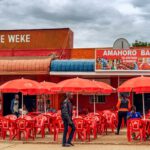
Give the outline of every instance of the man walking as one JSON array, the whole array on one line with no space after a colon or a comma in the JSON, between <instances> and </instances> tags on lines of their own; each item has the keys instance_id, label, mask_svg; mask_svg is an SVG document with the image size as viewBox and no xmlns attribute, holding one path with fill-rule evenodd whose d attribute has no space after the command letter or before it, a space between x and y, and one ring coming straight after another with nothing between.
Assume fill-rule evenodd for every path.
<instances>
[{"instance_id":1,"label":"man walking","mask_svg":"<svg viewBox=\"0 0 150 150\"><path fill-rule=\"evenodd\" d=\"M61 109L61 114L64 125L64 130L63 135L62 146L67 147L72 146L74 145L70 142L72 141L75 130L75 126L72 120L73 111L72 107L72 103L69 101L73 98L73 94L69 92L67 93L66 94L66 99L62 102ZM71 128L71 131L68 139L66 139L68 131L68 126L72 127Z\"/></svg>"}]
</instances>

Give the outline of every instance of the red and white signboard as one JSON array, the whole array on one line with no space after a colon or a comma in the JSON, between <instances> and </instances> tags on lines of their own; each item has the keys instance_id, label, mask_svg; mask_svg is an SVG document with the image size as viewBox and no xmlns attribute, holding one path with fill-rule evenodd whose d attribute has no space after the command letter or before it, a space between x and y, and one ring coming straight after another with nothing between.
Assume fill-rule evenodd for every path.
<instances>
[{"instance_id":1,"label":"red and white signboard","mask_svg":"<svg viewBox=\"0 0 150 150\"><path fill-rule=\"evenodd\" d=\"M95 70L98 71L110 70L115 71L126 70L130 71L131 70L149 70L150 72L150 49L140 49L142 50L133 49L121 50L107 49L103 50L103 49L101 50L96 50L95 55Z\"/></svg>"}]
</instances>

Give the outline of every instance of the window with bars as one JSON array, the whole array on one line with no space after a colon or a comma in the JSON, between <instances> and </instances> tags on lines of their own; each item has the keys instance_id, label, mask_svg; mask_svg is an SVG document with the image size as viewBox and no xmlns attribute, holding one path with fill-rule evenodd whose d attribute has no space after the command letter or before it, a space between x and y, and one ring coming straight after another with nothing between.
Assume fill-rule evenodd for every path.
<instances>
[{"instance_id":1,"label":"window with bars","mask_svg":"<svg viewBox=\"0 0 150 150\"><path fill-rule=\"evenodd\" d=\"M93 97L95 96L90 96L90 103L94 103L94 100L95 99L95 103L101 104L105 104L106 102L106 98L105 97L107 96L103 95L96 95L95 98Z\"/></svg>"}]
</instances>

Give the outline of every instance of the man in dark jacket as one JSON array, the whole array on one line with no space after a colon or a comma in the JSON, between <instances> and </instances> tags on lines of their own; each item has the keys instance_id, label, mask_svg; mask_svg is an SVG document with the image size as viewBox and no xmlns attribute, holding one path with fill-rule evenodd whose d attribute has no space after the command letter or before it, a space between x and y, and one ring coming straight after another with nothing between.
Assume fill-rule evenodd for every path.
<instances>
[{"instance_id":1,"label":"man in dark jacket","mask_svg":"<svg viewBox=\"0 0 150 150\"><path fill-rule=\"evenodd\" d=\"M66 99L62 102L61 109L61 114L64 125L64 129L63 136L62 146L69 147L69 146L73 146L74 145L70 142L72 141L75 130L75 126L72 120L72 113L73 115L72 111L73 111L72 107L72 103L69 101L73 98L73 94L68 92L67 94L66 92ZM72 127L71 128L71 130L68 140L66 140L66 138L68 131L68 126Z\"/></svg>"}]
</instances>

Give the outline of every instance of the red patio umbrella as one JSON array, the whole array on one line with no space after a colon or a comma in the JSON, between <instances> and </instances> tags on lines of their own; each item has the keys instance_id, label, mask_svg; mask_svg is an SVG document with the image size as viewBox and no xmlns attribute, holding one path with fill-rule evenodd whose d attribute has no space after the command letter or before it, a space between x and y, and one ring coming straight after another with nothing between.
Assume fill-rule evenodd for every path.
<instances>
[{"instance_id":1,"label":"red patio umbrella","mask_svg":"<svg viewBox=\"0 0 150 150\"><path fill-rule=\"evenodd\" d=\"M138 77L130 79L126 81L121 85L118 87L118 92L131 92L142 93L146 93L150 92L150 77L146 77L142 76L140 77Z\"/></svg>"},{"instance_id":2,"label":"red patio umbrella","mask_svg":"<svg viewBox=\"0 0 150 150\"><path fill-rule=\"evenodd\" d=\"M55 86L51 89L52 91L59 92L72 92L77 94L77 117L78 115L78 94L81 93L86 93L90 94L95 93L101 93L103 88L101 87L103 86L98 86L98 85L93 83L92 81L86 79L78 78L78 77L76 78L68 79L60 82Z\"/></svg>"},{"instance_id":3,"label":"red patio umbrella","mask_svg":"<svg viewBox=\"0 0 150 150\"><path fill-rule=\"evenodd\" d=\"M112 87L112 86L106 83L103 82L100 82L100 81L95 81L95 80L92 80L93 83L95 86L97 86L101 88L101 94L111 94L111 93L115 92L116 89ZM94 95L94 115L96 111L96 105L95 105L95 95ZM96 93L95 94L96 94Z\"/></svg>"},{"instance_id":4,"label":"red patio umbrella","mask_svg":"<svg viewBox=\"0 0 150 150\"><path fill-rule=\"evenodd\" d=\"M93 82L95 86L97 86L101 88L101 93L104 94L109 94L114 92L115 90L115 88L114 88L110 85L106 83L98 81L92 80L92 82Z\"/></svg>"},{"instance_id":5,"label":"red patio umbrella","mask_svg":"<svg viewBox=\"0 0 150 150\"><path fill-rule=\"evenodd\" d=\"M86 79L78 78L79 77L75 78L64 80L60 82L50 89L54 92L66 92L81 93L85 92L89 93L100 92L102 90L101 87L95 86L90 80Z\"/></svg>"},{"instance_id":6,"label":"red patio umbrella","mask_svg":"<svg viewBox=\"0 0 150 150\"><path fill-rule=\"evenodd\" d=\"M53 94L55 92L50 91L52 90L50 89L56 85L56 83L43 81L44 82L40 82L40 84L42 87L43 88L44 88L46 93L49 94Z\"/></svg>"},{"instance_id":7,"label":"red patio umbrella","mask_svg":"<svg viewBox=\"0 0 150 150\"><path fill-rule=\"evenodd\" d=\"M27 79L21 78L23 79L19 79L11 80L5 83L0 86L0 92L5 93L16 93L21 92L22 94L22 113L23 111L23 95L25 95L29 94L30 95L37 94L45 92L45 88L44 90L41 85L39 85L41 84L33 80ZM22 114L23 116L23 113Z\"/></svg>"},{"instance_id":8,"label":"red patio umbrella","mask_svg":"<svg viewBox=\"0 0 150 150\"><path fill-rule=\"evenodd\" d=\"M149 93L150 91L150 77L146 77L142 76L140 77L138 77L130 79L126 81L121 85L118 87L118 92L129 92L142 93L143 107L143 114L145 119L145 108L144 97L144 93Z\"/></svg>"},{"instance_id":9,"label":"red patio umbrella","mask_svg":"<svg viewBox=\"0 0 150 150\"><path fill-rule=\"evenodd\" d=\"M53 94L54 92L51 91L51 88L54 87L56 85L56 83L52 83L52 82L46 82L46 81L40 82L41 85L45 89L45 91L47 94ZM44 105L45 105L45 113L46 113L46 100L44 99ZM44 97L45 98L45 97Z\"/></svg>"},{"instance_id":10,"label":"red patio umbrella","mask_svg":"<svg viewBox=\"0 0 150 150\"><path fill-rule=\"evenodd\" d=\"M24 94L25 95L29 94L30 95L41 93L46 91L46 89L42 89L44 88L40 85L41 84L33 80L21 78L22 79L19 79L11 80L5 83L0 86L0 91L3 93L16 93L20 92Z\"/></svg>"}]
</instances>

